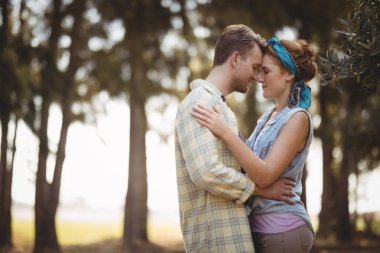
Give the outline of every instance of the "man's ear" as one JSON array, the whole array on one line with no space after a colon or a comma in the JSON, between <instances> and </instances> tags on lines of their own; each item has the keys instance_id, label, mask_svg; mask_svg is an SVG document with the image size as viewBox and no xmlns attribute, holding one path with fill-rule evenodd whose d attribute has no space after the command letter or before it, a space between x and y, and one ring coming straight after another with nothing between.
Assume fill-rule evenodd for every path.
<instances>
[{"instance_id":1,"label":"man's ear","mask_svg":"<svg viewBox=\"0 0 380 253\"><path fill-rule=\"evenodd\" d=\"M230 58L230 62L233 67L236 67L238 65L240 58L240 54L236 51L234 51L231 56Z\"/></svg>"}]
</instances>

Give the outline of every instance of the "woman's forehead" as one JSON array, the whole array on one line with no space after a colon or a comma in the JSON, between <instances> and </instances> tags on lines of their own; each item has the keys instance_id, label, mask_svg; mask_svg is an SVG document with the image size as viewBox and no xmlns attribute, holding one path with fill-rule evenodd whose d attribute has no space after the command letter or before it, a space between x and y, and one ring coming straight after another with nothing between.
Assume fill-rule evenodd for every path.
<instances>
[{"instance_id":1,"label":"woman's forehead","mask_svg":"<svg viewBox=\"0 0 380 253\"><path fill-rule=\"evenodd\" d=\"M263 67L270 65L278 65L278 61L271 55L267 54L265 54L263 58L262 64L262 68Z\"/></svg>"}]
</instances>

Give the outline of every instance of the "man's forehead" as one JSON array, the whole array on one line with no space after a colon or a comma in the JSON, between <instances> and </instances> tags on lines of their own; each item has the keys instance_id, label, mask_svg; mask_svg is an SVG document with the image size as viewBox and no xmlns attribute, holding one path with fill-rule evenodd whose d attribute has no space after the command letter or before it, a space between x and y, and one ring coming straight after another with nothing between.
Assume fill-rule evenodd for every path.
<instances>
[{"instance_id":1,"label":"man's forehead","mask_svg":"<svg viewBox=\"0 0 380 253\"><path fill-rule=\"evenodd\" d=\"M253 66L257 66L258 67L262 65L263 57L261 56L256 56L252 58L252 64Z\"/></svg>"},{"instance_id":2,"label":"man's forehead","mask_svg":"<svg viewBox=\"0 0 380 253\"><path fill-rule=\"evenodd\" d=\"M249 54L252 62L252 64L257 65L261 65L263 58L263 54L261 50L257 47L253 47L253 48L249 50Z\"/></svg>"}]
</instances>

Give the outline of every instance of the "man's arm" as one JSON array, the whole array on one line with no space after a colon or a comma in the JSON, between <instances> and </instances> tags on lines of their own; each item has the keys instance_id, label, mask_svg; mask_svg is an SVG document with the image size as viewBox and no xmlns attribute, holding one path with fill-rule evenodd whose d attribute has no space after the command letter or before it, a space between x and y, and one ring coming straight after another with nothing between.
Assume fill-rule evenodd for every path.
<instances>
[{"instance_id":1,"label":"man's arm","mask_svg":"<svg viewBox=\"0 0 380 253\"><path fill-rule=\"evenodd\" d=\"M191 116L191 108L199 101L192 101L178 116L176 128L179 143L190 176L195 185L208 191L215 195L230 199L234 199L243 204L253 193L255 186L248 176L233 168L226 166L219 161L217 139L207 128L203 127L196 122L195 118ZM210 98L202 97L203 101L208 101L211 106Z\"/></svg>"}]
</instances>

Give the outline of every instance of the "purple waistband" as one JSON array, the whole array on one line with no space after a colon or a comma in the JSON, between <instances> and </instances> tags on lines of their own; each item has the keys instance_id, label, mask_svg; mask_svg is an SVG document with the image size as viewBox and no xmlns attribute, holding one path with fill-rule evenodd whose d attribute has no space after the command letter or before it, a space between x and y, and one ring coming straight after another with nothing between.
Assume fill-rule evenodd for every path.
<instances>
[{"instance_id":1,"label":"purple waistband","mask_svg":"<svg viewBox=\"0 0 380 253\"><path fill-rule=\"evenodd\" d=\"M289 231L294 229L307 223L299 216L295 214L289 213L269 213L267 214L261 214L255 215L250 218L250 224L252 232L267 233L280 233Z\"/></svg>"}]
</instances>

